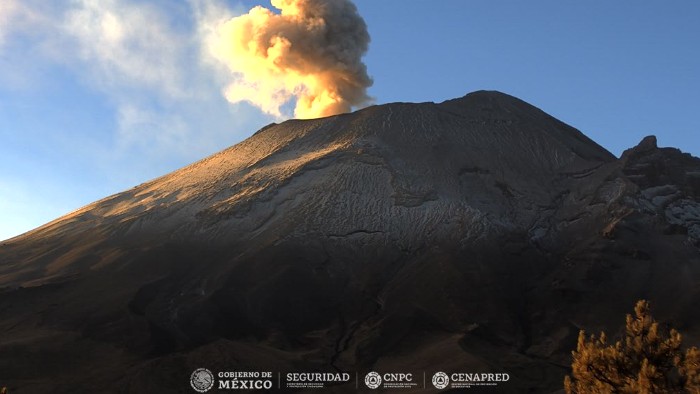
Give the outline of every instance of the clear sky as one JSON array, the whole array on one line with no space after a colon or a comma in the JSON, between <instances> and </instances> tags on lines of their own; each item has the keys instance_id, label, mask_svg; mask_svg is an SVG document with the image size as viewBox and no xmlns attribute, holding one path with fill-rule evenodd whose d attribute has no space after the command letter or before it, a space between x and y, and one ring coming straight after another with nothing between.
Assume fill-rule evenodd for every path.
<instances>
[{"instance_id":1,"label":"clear sky","mask_svg":"<svg viewBox=\"0 0 700 394\"><path fill-rule=\"evenodd\" d=\"M165 0L78 0L74 1L0 0L0 240L33 228L98 199L129 188L235 144L275 119L246 104L230 104L223 98L227 72L202 53L202 41L209 20L239 15L255 5L270 6L269 1ZM589 1L585 2L464 0L358 0L354 1L366 22L372 39L365 61L375 84L368 91L377 104L398 101L441 101L481 89L500 90L525 100L577 128L617 155L646 135L656 134L661 146L675 146L700 157L700 1Z\"/></svg>"}]
</instances>

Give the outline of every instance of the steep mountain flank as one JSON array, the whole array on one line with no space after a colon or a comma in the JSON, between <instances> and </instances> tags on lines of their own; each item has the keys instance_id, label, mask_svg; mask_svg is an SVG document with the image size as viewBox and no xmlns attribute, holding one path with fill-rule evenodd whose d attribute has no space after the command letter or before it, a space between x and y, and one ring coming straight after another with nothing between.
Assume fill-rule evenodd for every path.
<instances>
[{"instance_id":1,"label":"steep mountain flank","mask_svg":"<svg viewBox=\"0 0 700 394\"><path fill-rule=\"evenodd\" d=\"M241 143L180 170L92 204L0 245L0 376L19 392L154 391L190 392L187 380L191 371L204 365L213 370L330 371L408 370L434 372L439 370L508 372L512 380L498 392L551 392L560 388L579 329L614 331L637 298L650 298L659 317L679 328L691 343L700 341L700 318L692 309L700 300L700 160L672 148L659 148L650 136L618 159L580 132L524 102L502 93L482 91L438 104L388 104L328 118L269 125Z\"/></svg>"}]
</instances>

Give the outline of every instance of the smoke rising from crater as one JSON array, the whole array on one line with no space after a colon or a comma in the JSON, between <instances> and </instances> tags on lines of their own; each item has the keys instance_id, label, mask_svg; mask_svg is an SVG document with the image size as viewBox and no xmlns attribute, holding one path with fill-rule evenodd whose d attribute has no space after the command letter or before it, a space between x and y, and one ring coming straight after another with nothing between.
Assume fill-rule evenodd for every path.
<instances>
[{"instance_id":1,"label":"smoke rising from crater","mask_svg":"<svg viewBox=\"0 0 700 394\"><path fill-rule=\"evenodd\" d=\"M216 38L210 45L213 56L223 62L237 77L225 90L226 98L234 104L246 100L269 114L281 117L284 105L296 99L295 116L299 118L314 118L347 112L370 101L365 90L373 84L361 59L367 50L370 39L366 25L353 3L348 0L271 0L272 6L280 10L279 14L260 6L253 8L247 14L230 19L219 26Z\"/></svg>"}]
</instances>

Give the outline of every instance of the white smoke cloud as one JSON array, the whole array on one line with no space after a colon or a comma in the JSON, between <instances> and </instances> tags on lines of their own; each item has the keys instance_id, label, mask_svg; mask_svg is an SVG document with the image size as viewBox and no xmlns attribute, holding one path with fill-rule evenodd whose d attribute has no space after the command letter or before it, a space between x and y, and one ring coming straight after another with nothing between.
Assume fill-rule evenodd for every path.
<instances>
[{"instance_id":1,"label":"white smoke cloud","mask_svg":"<svg viewBox=\"0 0 700 394\"><path fill-rule=\"evenodd\" d=\"M187 94L183 84L183 58L187 49L187 38L180 35L170 26L160 10L142 2L132 3L121 0L80 0L73 2L73 7L67 11L59 28L65 36L76 44L75 49L80 60L87 66L93 81L106 89L125 87L144 87L173 98L183 97Z\"/></svg>"}]
</instances>

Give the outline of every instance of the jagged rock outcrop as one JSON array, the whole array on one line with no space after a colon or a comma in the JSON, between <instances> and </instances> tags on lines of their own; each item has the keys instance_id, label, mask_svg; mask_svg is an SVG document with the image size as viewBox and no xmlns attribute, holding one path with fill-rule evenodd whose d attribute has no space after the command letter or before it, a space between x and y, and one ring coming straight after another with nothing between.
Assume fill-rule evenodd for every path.
<instances>
[{"instance_id":1,"label":"jagged rock outcrop","mask_svg":"<svg viewBox=\"0 0 700 394\"><path fill-rule=\"evenodd\" d=\"M477 92L439 104L388 104L329 118L270 125L236 146L180 170L88 206L0 246L0 355L0 376L10 376L10 384L34 392L117 391L125 392L180 391L190 371L205 364L213 369L261 368L277 371L460 370L509 372L513 377L503 392L550 392L560 388L579 329L611 331L638 298L650 298L660 319L673 322L693 342L700 338L700 321L692 310L699 299L700 259L700 160L675 149L658 147L651 136L618 159L576 130L524 102L499 92Z\"/></svg>"}]
</instances>

